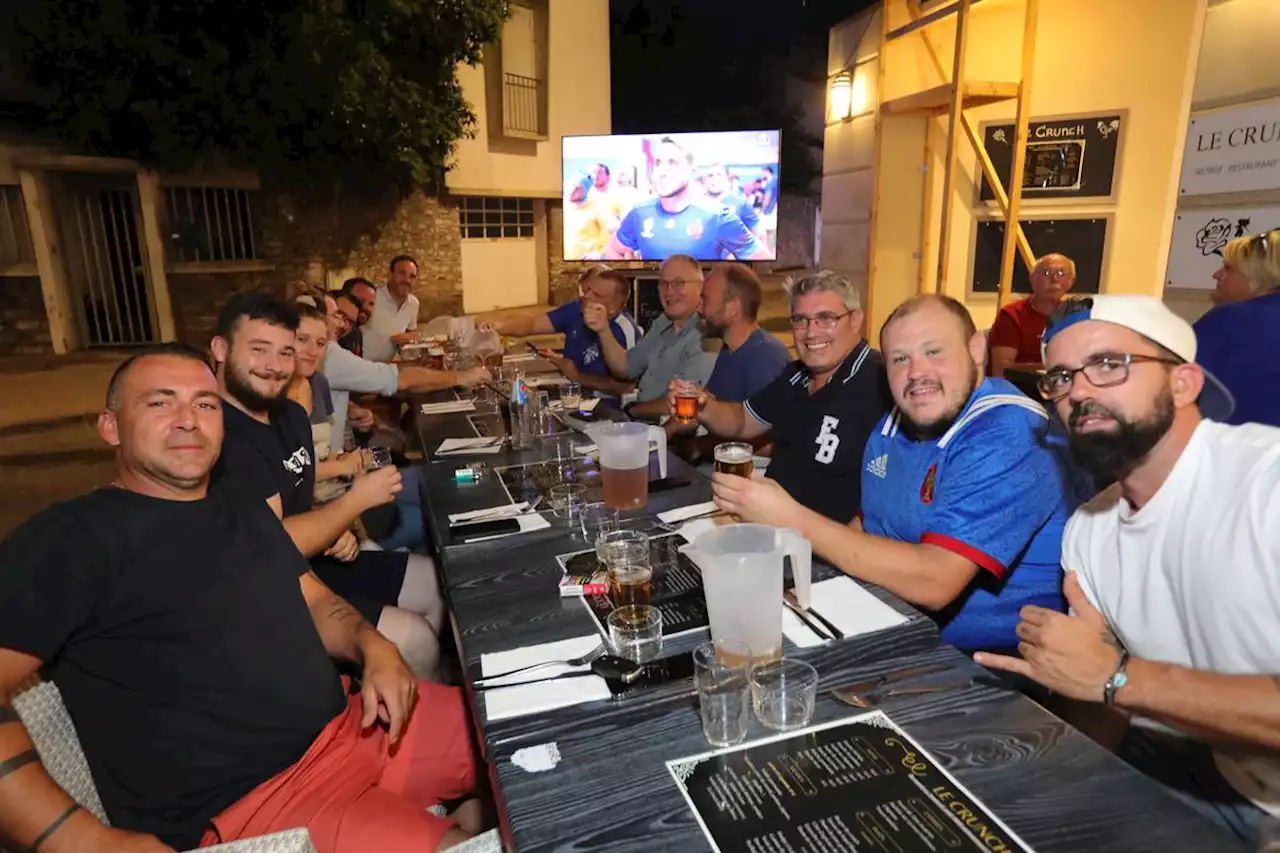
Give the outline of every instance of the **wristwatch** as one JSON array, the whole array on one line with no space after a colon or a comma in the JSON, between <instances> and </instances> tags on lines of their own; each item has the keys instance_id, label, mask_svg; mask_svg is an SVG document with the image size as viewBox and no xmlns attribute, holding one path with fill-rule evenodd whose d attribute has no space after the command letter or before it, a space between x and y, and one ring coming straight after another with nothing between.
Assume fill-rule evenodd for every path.
<instances>
[{"instance_id":1,"label":"wristwatch","mask_svg":"<svg viewBox=\"0 0 1280 853\"><path fill-rule=\"evenodd\" d=\"M1115 671L1104 685L1103 698L1104 704L1109 707L1114 707L1116 692L1128 683L1128 677L1125 670L1130 659L1129 651L1121 649L1121 656Z\"/></svg>"}]
</instances>

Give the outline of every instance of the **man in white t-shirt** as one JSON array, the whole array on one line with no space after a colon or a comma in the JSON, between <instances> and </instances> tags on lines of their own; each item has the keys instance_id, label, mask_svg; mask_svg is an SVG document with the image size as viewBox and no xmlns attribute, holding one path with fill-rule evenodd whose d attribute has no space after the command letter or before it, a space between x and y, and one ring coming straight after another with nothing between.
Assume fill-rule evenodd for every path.
<instances>
[{"instance_id":1,"label":"man in white t-shirt","mask_svg":"<svg viewBox=\"0 0 1280 853\"><path fill-rule=\"evenodd\" d=\"M390 361L400 345L411 342L415 339L420 302L412 292L418 277L418 264L412 256L400 255L392 259L386 284L377 289L373 309L364 331L364 357L377 361Z\"/></svg>"},{"instance_id":2,"label":"man in white t-shirt","mask_svg":"<svg viewBox=\"0 0 1280 853\"><path fill-rule=\"evenodd\" d=\"M1020 659L976 654L978 663L1023 674L1066 696L1109 705L1129 714L1132 722L1119 754L1250 844L1267 813L1280 816L1280 430L1258 425L1230 426L1210 420L1228 417L1235 404L1229 392L1195 362L1197 340L1190 326L1152 296L1100 296L1065 303L1053 314L1044 338L1046 373L1039 384L1068 428L1073 454L1098 477L1117 481L1074 513L1063 538L1065 589L1071 615L1025 607L1018 629Z\"/></svg>"}]
</instances>

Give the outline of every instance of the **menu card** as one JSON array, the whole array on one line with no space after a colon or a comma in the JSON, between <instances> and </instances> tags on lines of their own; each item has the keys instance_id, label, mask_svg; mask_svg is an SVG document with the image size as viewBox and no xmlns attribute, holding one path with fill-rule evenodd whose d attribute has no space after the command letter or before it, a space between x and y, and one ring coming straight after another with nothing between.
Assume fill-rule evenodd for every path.
<instances>
[{"instance_id":1,"label":"menu card","mask_svg":"<svg viewBox=\"0 0 1280 853\"><path fill-rule=\"evenodd\" d=\"M1031 849L881 711L873 712L783 734L731 748L668 762L668 768L716 853L860 853L864 851L896 851L900 853L937 853L941 851L1005 851L1031 853Z\"/></svg>"}]
</instances>

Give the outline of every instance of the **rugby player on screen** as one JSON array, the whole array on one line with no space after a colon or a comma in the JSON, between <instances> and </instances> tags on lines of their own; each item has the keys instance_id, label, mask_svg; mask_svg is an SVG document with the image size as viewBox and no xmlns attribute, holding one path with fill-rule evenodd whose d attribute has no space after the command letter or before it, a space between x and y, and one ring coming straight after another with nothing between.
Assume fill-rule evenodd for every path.
<instances>
[{"instance_id":1,"label":"rugby player on screen","mask_svg":"<svg viewBox=\"0 0 1280 853\"><path fill-rule=\"evenodd\" d=\"M612 259L641 259L660 260L675 254L686 254L698 259L771 260L772 256L767 245L761 242L734 212L724 205L710 203L698 197L691 187L693 172L692 157L669 137L663 137L653 149L652 186L659 198L638 204L624 218L605 250L605 257Z\"/></svg>"}]
</instances>

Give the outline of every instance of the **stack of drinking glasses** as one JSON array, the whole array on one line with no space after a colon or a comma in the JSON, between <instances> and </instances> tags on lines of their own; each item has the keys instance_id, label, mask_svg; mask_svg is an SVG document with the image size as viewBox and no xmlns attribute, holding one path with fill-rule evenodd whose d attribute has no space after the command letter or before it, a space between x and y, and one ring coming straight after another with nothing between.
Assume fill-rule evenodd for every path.
<instances>
[{"instance_id":1,"label":"stack of drinking glasses","mask_svg":"<svg viewBox=\"0 0 1280 853\"><path fill-rule=\"evenodd\" d=\"M607 572L609 596L615 607L607 619L610 643L616 655L642 664L656 659L662 651L662 619L660 611L652 605L652 574L648 536L640 531L615 529L601 532L596 539L596 556Z\"/></svg>"},{"instance_id":2,"label":"stack of drinking glasses","mask_svg":"<svg viewBox=\"0 0 1280 853\"><path fill-rule=\"evenodd\" d=\"M795 659L779 658L762 662L754 661L745 644L730 640L713 641L699 647L694 653L695 679L704 734L708 742L714 747L730 747L745 741L751 710L764 726L775 731L789 731L808 725L813 714L819 675L811 665Z\"/></svg>"}]
</instances>

